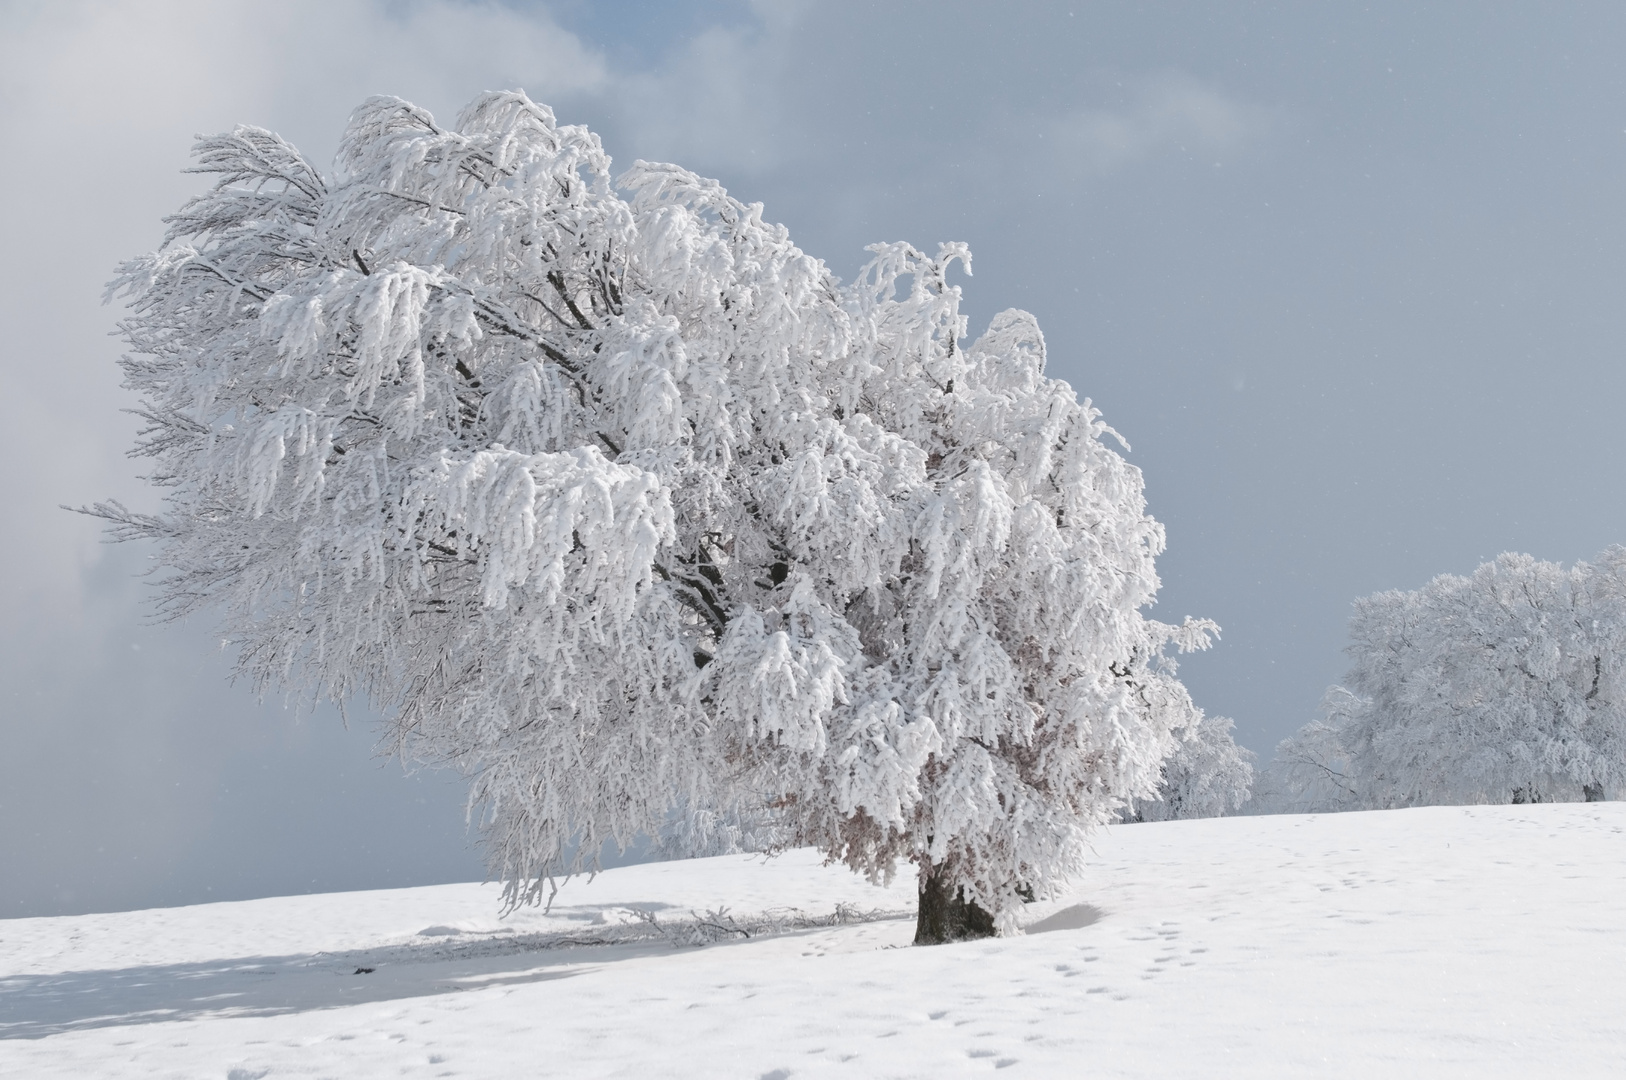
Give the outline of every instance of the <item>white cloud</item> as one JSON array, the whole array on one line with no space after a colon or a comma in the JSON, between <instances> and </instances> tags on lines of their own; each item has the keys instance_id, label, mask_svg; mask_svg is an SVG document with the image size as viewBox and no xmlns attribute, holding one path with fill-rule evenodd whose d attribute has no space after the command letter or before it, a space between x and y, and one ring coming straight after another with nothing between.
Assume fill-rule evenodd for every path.
<instances>
[{"instance_id":1,"label":"white cloud","mask_svg":"<svg viewBox=\"0 0 1626 1080\"><path fill-rule=\"evenodd\" d=\"M707 28L667 55L658 69L620 74L605 91L623 121L626 135L642 157L692 163L702 160L710 170L752 174L773 170L794 153L799 140L783 98L785 75L794 54L796 25L807 12L804 4L757 5L757 25Z\"/></svg>"},{"instance_id":2,"label":"white cloud","mask_svg":"<svg viewBox=\"0 0 1626 1080\"><path fill-rule=\"evenodd\" d=\"M1275 119L1269 110L1238 101L1185 75L1169 74L1132 83L1126 101L1118 108L1082 107L1062 117L1052 125L1050 137L1057 153L1076 167L1099 173L1109 172L1172 150L1211 153L1233 149L1266 133Z\"/></svg>"}]
</instances>

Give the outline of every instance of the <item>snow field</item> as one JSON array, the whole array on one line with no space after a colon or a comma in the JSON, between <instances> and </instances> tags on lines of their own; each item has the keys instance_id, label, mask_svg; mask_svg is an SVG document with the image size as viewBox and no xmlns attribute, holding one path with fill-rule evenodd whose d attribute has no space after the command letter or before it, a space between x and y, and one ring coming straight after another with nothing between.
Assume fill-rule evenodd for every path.
<instances>
[{"instance_id":1,"label":"snow field","mask_svg":"<svg viewBox=\"0 0 1626 1080\"><path fill-rule=\"evenodd\" d=\"M564 884L550 913L531 908L499 920L495 888L466 885L298 897L94 916L0 921L0 1075L26 1077L678 1077L1203 1076L1614 1076L1626 1055L1626 803L1431 808L1331 815L1213 819L1119 826L1099 836L1092 868L1068 898L1032 906L1026 936L934 948L910 949L911 924L912 880L881 890L802 851L772 861L737 856L623 868ZM691 940L687 919L728 907L720 922L759 931L697 947L658 937L631 910L652 911L671 939ZM846 923L773 934L762 925L832 917L839 903ZM561 942L637 934L646 938L601 946Z\"/></svg>"}]
</instances>

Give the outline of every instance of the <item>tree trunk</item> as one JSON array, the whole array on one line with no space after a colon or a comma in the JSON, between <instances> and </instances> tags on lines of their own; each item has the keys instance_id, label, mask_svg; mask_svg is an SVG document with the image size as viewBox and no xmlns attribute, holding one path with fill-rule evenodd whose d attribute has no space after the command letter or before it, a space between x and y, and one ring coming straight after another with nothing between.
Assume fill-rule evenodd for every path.
<instances>
[{"instance_id":1,"label":"tree trunk","mask_svg":"<svg viewBox=\"0 0 1626 1080\"><path fill-rule=\"evenodd\" d=\"M1583 786L1583 791L1584 801L1591 802L1604 801L1604 791L1601 783L1590 783Z\"/></svg>"},{"instance_id":2,"label":"tree trunk","mask_svg":"<svg viewBox=\"0 0 1626 1080\"><path fill-rule=\"evenodd\" d=\"M994 917L976 904L966 900L963 887L951 886L949 867L930 867L922 863L919 882L919 905L914 945L930 945L995 936Z\"/></svg>"}]
</instances>

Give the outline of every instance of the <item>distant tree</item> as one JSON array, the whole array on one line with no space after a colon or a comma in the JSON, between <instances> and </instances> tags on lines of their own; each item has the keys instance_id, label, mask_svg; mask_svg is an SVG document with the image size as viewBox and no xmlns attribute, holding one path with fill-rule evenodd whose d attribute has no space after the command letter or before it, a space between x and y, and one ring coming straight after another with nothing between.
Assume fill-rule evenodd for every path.
<instances>
[{"instance_id":1,"label":"distant tree","mask_svg":"<svg viewBox=\"0 0 1626 1080\"><path fill-rule=\"evenodd\" d=\"M1351 627L1353 665L1343 686L1328 690L1319 719L1282 743L1261 784L1266 804L1281 810L1373 808L1439 804L1596 800L1613 796L1626 782L1626 548L1611 547L1594 564L1578 563L1571 569L1511 552L1479 567L1469 578L1443 574L1415 592L1387 591L1357 601Z\"/></svg>"},{"instance_id":2,"label":"distant tree","mask_svg":"<svg viewBox=\"0 0 1626 1080\"><path fill-rule=\"evenodd\" d=\"M1010 926L1024 885L1046 893L1080 868L1091 828L1157 787L1159 765L1194 709L1164 650L1206 647L1213 624L1148 621L1164 532L1145 512L1140 473L1101 441L1111 431L1065 382L1044 378L1045 342L1032 315L1007 310L968 348L949 266L970 261L961 244L929 257L905 244L884 244L849 286L718 185L674 166L638 162L614 182L598 138L514 92L479 97L450 129L400 99L372 98L354 113L329 181L276 134L247 126L199 142L196 169L217 181L173 216L162 249L124 265L109 294L128 298L126 375L147 424L140 446L168 503L157 517L99 505L119 536L161 541L164 610L175 616L216 607L252 682L342 701L363 692L385 709L395 752L466 772L492 867L512 904L535 898L550 874L584 866L605 841L674 833L708 845L740 828L807 845L878 879L907 859L919 866L923 942Z\"/></svg>"},{"instance_id":3,"label":"distant tree","mask_svg":"<svg viewBox=\"0 0 1626 1080\"><path fill-rule=\"evenodd\" d=\"M1226 717L1203 715L1199 709L1194 721L1178 732L1174 752L1163 761L1160 784L1155 797L1135 800L1125 811L1126 820L1144 822L1224 816L1240 809L1250 798L1254 775L1255 754L1235 743L1233 735L1234 722Z\"/></svg>"},{"instance_id":4,"label":"distant tree","mask_svg":"<svg viewBox=\"0 0 1626 1080\"><path fill-rule=\"evenodd\" d=\"M1319 716L1277 745L1274 758L1258 773L1247 812L1255 814L1286 813L1325 813L1368 808L1356 786L1354 763L1344 745L1342 724L1352 716L1351 707L1365 709L1365 702L1341 686L1333 686L1323 697Z\"/></svg>"}]
</instances>

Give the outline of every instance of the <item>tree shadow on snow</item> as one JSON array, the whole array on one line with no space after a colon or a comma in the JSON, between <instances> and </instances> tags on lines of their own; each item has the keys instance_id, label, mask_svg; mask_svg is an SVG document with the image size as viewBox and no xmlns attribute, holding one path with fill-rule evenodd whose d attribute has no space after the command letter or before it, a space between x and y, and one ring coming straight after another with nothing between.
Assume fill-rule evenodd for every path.
<instances>
[{"instance_id":1,"label":"tree shadow on snow","mask_svg":"<svg viewBox=\"0 0 1626 1080\"><path fill-rule=\"evenodd\" d=\"M445 942L437 932L432 943L343 953L238 958L123 968L0 977L0 1039L39 1038L66 1031L212 1017L272 1015L566 978L618 960L673 951L670 941L651 940L611 943L563 939L561 935L482 935L475 941Z\"/></svg>"},{"instance_id":2,"label":"tree shadow on snow","mask_svg":"<svg viewBox=\"0 0 1626 1080\"><path fill-rule=\"evenodd\" d=\"M1103 914L1102 910L1090 904L1076 904L1056 912L1027 926L1024 932L1029 935L1057 931L1082 929L1099 921Z\"/></svg>"},{"instance_id":3,"label":"tree shadow on snow","mask_svg":"<svg viewBox=\"0 0 1626 1080\"><path fill-rule=\"evenodd\" d=\"M594 922L577 930L527 933L467 931L444 925L428 926L407 942L348 952L239 958L45 974L0 976L0 1040L43 1037L67 1031L199 1018L283 1014L565 978L631 958L673 954L674 947L744 943L754 938L908 917L914 914L838 905L831 915L811 915L796 909L773 910L737 919L722 909L671 919L661 917L671 904L617 904L579 915Z\"/></svg>"}]
</instances>

